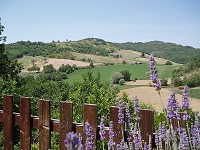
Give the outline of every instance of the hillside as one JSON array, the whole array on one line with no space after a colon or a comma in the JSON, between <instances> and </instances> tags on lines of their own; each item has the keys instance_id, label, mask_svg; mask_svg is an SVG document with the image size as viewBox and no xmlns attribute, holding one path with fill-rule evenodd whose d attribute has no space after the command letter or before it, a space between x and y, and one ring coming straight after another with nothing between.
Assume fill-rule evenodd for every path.
<instances>
[{"instance_id":1,"label":"hillside","mask_svg":"<svg viewBox=\"0 0 200 150\"><path fill-rule=\"evenodd\" d=\"M50 43L24 41L22 41L5 45L8 56L12 59L17 58L21 58L25 55L30 56L41 56L51 58L66 59L77 60L81 60L76 56L79 54L84 54L108 57L111 59L117 60L117 62L124 60L126 60L125 57L126 56L130 58L130 61L136 60L130 57L136 58L136 56L131 56L129 51L123 51L123 58L121 54L121 50L125 50L138 51L137 55L140 57L143 52L146 54L154 53L155 57L164 58L171 61L184 64L193 59L200 57L200 49L196 49L192 47L179 45L172 43L166 43L159 41L155 41L143 43L141 42L134 43L130 42L124 43L115 43L104 41L103 39L93 38L87 38L82 40L76 41L67 41L63 42L57 41L58 42L53 41ZM144 60L139 60L142 61Z\"/></svg>"},{"instance_id":2,"label":"hillside","mask_svg":"<svg viewBox=\"0 0 200 150\"><path fill-rule=\"evenodd\" d=\"M74 55L70 52L76 52L80 53L97 55L102 56L109 56L109 53L111 53L117 50L119 50L119 47L112 43L104 41L105 40L93 38L89 38L83 40L77 41L73 41L57 42L53 41L50 43L37 42L23 41L15 42L17 43L7 44L6 47L5 47L9 57L12 59L17 58L22 58L24 54L25 55L34 56L42 56L52 58L72 59L72 60L76 59Z\"/></svg>"},{"instance_id":3,"label":"hillside","mask_svg":"<svg viewBox=\"0 0 200 150\"><path fill-rule=\"evenodd\" d=\"M200 57L200 49L196 49L192 47L188 46L184 46L175 44L176 43L171 43L167 42L167 43L160 41L153 41L149 42L144 42L146 43L138 42L134 43L130 42L122 43L117 43L116 45L121 47L122 49L138 51L139 52L143 52L148 54L152 53L157 57L163 58L179 63L183 64L187 63L187 62Z\"/></svg>"}]
</instances>

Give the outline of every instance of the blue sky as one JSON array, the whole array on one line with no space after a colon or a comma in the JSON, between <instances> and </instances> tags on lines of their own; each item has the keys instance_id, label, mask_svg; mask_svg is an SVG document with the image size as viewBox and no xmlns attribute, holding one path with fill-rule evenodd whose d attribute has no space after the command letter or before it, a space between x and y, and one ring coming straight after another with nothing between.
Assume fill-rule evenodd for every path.
<instances>
[{"instance_id":1,"label":"blue sky","mask_svg":"<svg viewBox=\"0 0 200 150\"><path fill-rule=\"evenodd\" d=\"M112 42L145 42L157 40L166 42L170 42L178 44L192 46L196 48L200 48L200 0L97 0L21 0L0 0L0 13L1 23L6 27L3 34L7 36L7 43L10 43L22 40L50 42L53 40L65 41L66 39L71 40L79 40L90 37L99 38Z\"/></svg>"}]
</instances>

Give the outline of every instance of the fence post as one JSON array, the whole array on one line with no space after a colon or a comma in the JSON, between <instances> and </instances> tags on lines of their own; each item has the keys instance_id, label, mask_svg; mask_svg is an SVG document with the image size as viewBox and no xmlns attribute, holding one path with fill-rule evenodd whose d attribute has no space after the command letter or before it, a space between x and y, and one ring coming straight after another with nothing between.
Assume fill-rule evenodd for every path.
<instances>
[{"instance_id":1,"label":"fence post","mask_svg":"<svg viewBox=\"0 0 200 150\"><path fill-rule=\"evenodd\" d=\"M39 149L42 150L47 150L51 148L51 138L50 121L50 101L46 100L39 100L39 119L38 123L39 129Z\"/></svg>"},{"instance_id":2,"label":"fence post","mask_svg":"<svg viewBox=\"0 0 200 150\"><path fill-rule=\"evenodd\" d=\"M145 141L143 142L147 142L148 144L149 140L149 136L151 136L151 145L152 147L153 135L153 127L154 123L153 120L154 112L151 110L144 109L140 109L139 112L140 122L139 120L140 126L140 127L142 138Z\"/></svg>"},{"instance_id":3,"label":"fence post","mask_svg":"<svg viewBox=\"0 0 200 150\"><path fill-rule=\"evenodd\" d=\"M65 144L64 146L64 141L66 137L66 134L72 131L73 115L73 104L70 102L60 102L60 140L59 142L60 146L60 150L62 150L66 149Z\"/></svg>"},{"instance_id":4,"label":"fence post","mask_svg":"<svg viewBox=\"0 0 200 150\"><path fill-rule=\"evenodd\" d=\"M3 121L4 137L4 150L13 150L14 146L13 148L13 96L9 95L4 95L3 98Z\"/></svg>"},{"instance_id":5,"label":"fence post","mask_svg":"<svg viewBox=\"0 0 200 150\"><path fill-rule=\"evenodd\" d=\"M87 138L85 131L85 123L87 122L91 125L94 135L94 140L96 143L97 127L97 106L94 104L84 104L84 111L83 120L84 120L83 124L84 122L83 127L83 145L85 150L86 136Z\"/></svg>"},{"instance_id":6,"label":"fence post","mask_svg":"<svg viewBox=\"0 0 200 150\"><path fill-rule=\"evenodd\" d=\"M181 127L182 128L186 128L186 120L183 120L183 116L187 113L184 112L180 112L180 120L174 119L172 119L172 125L175 131L176 129L177 128Z\"/></svg>"},{"instance_id":7,"label":"fence post","mask_svg":"<svg viewBox=\"0 0 200 150\"><path fill-rule=\"evenodd\" d=\"M123 137L124 133L124 126L118 123L118 107L116 106L111 106L110 109L110 121L113 121L113 126L114 124L113 128L114 132L115 135L113 140L115 143L115 145L120 144L121 141Z\"/></svg>"},{"instance_id":8,"label":"fence post","mask_svg":"<svg viewBox=\"0 0 200 150\"><path fill-rule=\"evenodd\" d=\"M20 97L20 149L23 150L30 150L31 148L31 103L30 98L26 97Z\"/></svg>"}]
</instances>

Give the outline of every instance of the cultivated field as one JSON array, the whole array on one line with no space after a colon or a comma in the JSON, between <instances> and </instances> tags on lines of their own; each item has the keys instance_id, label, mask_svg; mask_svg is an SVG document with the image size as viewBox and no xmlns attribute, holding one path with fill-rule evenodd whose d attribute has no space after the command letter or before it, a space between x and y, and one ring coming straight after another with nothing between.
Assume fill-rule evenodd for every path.
<instances>
[{"instance_id":1,"label":"cultivated field","mask_svg":"<svg viewBox=\"0 0 200 150\"><path fill-rule=\"evenodd\" d=\"M120 95L124 92L126 92L132 101L135 95L138 97L139 101L149 104L150 104L154 107L156 111L161 112L163 111L163 107L161 102L160 97L158 93L153 87L147 86L150 82L150 80L139 80L136 82L130 82L127 84L132 85L130 84L137 85L145 85L140 87L127 89L125 90L121 90L119 94ZM173 91L175 91L175 89L167 88L162 88L160 92L161 94L162 100L165 108L167 107L168 99ZM200 109L200 99L189 98L190 102L190 107L195 110L199 111ZM180 94L176 94L176 97L180 107L181 105L182 107L182 95ZM189 94L190 96L190 93Z\"/></svg>"},{"instance_id":2,"label":"cultivated field","mask_svg":"<svg viewBox=\"0 0 200 150\"><path fill-rule=\"evenodd\" d=\"M24 68L22 71L23 72L27 72L27 69L31 67L33 65L32 60L36 60L37 61L33 64L35 64L40 67L40 71L44 70L43 69L43 66L51 64L53 64L54 68L58 69L62 64L68 64L72 66L74 63L77 66L87 66L90 64L87 62L80 61L65 59L60 59L50 58L46 58L46 59L45 61L45 57L39 56L34 57L30 56L25 56L22 58L18 59L19 62L23 64Z\"/></svg>"},{"instance_id":3,"label":"cultivated field","mask_svg":"<svg viewBox=\"0 0 200 150\"><path fill-rule=\"evenodd\" d=\"M111 54L117 54L122 55L122 58L116 58L100 56L88 54L79 53L75 52L72 52L73 55L76 56L77 59L81 59L83 58L88 59L86 58L91 58L93 62L98 63L106 63L104 62L113 63L122 63L123 59L124 60L129 64L131 64L137 62L147 63L149 58L149 54L148 56L146 53L145 58L141 58L141 53L139 52L128 50L120 50ZM157 64L164 64L168 61L166 59L160 58L155 57ZM174 66L175 65L179 65L179 64L172 62Z\"/></svg>"}]
</instances>

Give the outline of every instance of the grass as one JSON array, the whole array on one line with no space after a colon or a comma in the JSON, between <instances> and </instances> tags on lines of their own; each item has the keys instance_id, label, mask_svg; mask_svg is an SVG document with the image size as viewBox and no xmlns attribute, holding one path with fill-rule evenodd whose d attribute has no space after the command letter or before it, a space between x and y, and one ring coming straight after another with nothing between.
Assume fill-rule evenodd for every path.
<instances>
[{"instance_id":1,"label":"grass","mask_svg":"<svg viewBox=\"0 0 200 150\"><path fill-rule=\"evenodd\" d=\"M196 89L189 89L189 96L193 98L200 99L200 88Z\"/></svg>"},{"instance_id":2,"label":"grass","mask_svg":"<svg viewBox=\"0 0 200 150\"><path fill-rule=\"evenodd\" d=\"M200 99L200 88L189 88L188 93L189 93L189 97L197 99ZM176 93L181 94L182 94L182 90L178 89L176 89Z\"/></svg>"},{"instance_id":3,"label":"grass","mask_svg":"<svg viewBox=\"0 0 200 150\"><path fill-rule=\"evenodd\" d=\"M128 64L125 65L121 64L114 64L116 65L104 66L98 66L94 68L90 69L80 69L71 74L68 75L68 79L66 80L70 83L74 83L72 82L79 80L79 81L83 80L82 78L82 74L87 72L89 70L96 74L99 72L100 72L101 76L101 80L105 81L109 81L114 72L118 72L122 71L127 70L131 73L131 80L136 79L134 78L141 79L148 79L150 78L146 76L146 72L149 72L149 65L147 64L132 65ZM159 74L159 78L161 79L166 78L171 78L172 76L171 74L172 70L177 66L170 66L158 65Z\"/></svg>"}]
</instances>

